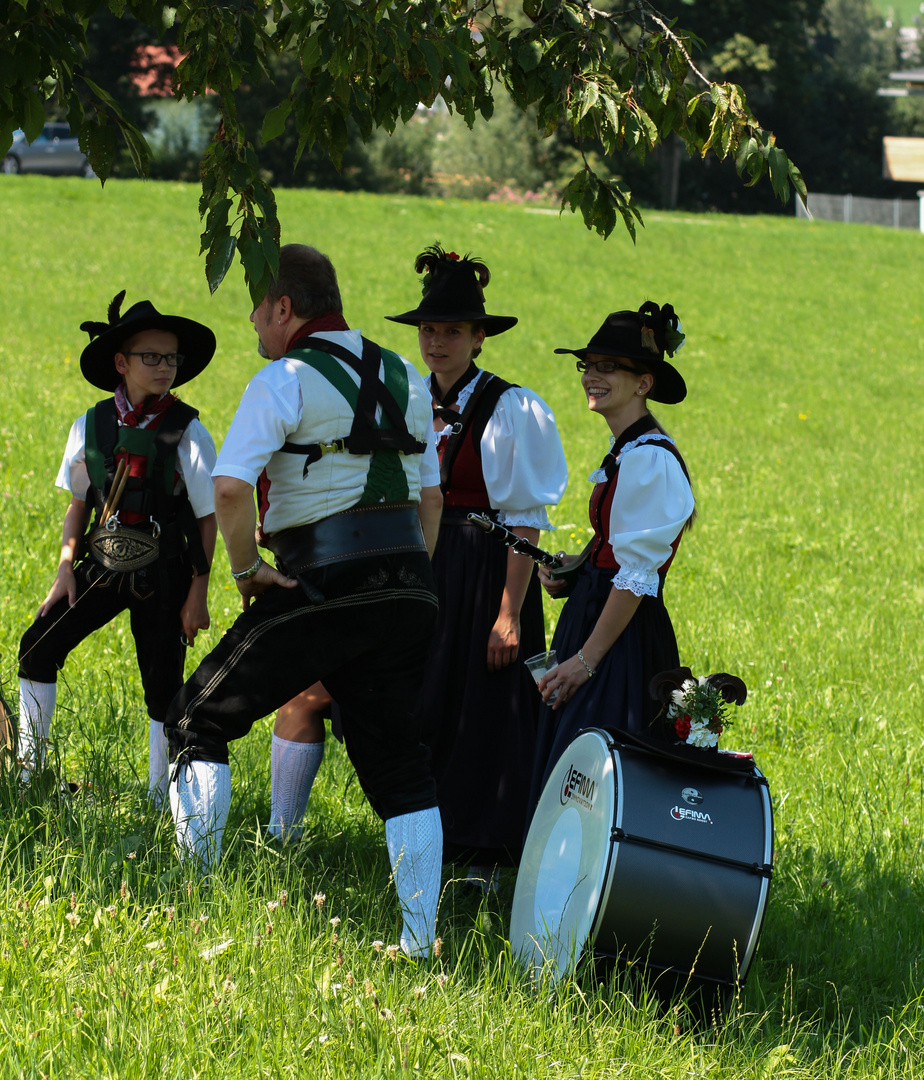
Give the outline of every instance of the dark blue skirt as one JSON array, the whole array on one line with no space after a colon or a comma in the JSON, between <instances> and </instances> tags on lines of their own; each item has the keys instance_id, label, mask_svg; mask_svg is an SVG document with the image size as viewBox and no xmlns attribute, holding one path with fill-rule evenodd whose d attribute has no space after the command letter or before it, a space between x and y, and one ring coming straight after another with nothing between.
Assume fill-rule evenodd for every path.
<instances>
[{"instance_id":1,"label":"dark blue skirt","mask_svg":"<svg viewBox=\"0 0 924 1080\"><path fill-rule=\"evenodd\" d=\"M533 680L522 660L546 649L541 590L534 572L521 612L521 644L517 661L498 672L487 671L487 643L501 604L506 578L508 551L475 525L443 523L433 562L440 608L422 693L423 741L430 747L444 834L444 860L508 865L517 863L525 827L535 751L536 722L541 700Z\"/></svg>"},{"instance_id":2,"label":"dark blue skirt","mask_svg":"<svg viewBox=\"0 0 924 1080\"><path fill-rule=\"evenodd\" d=\"M643 732L660 712L660 705L649 697L648 688L651 678L659 672L679 667L680 662L675 635L668 613L660 597L644 596L633 618L600 663L594 677L578 690L568 703L555 712L547 705L541 706L538 723L537 744L530 798L530 818L553 768L579 731L588 727L618 728L634 733ZM576 654L589 637L611 592L613 572L586 564L561 613L551 645L560 663Z\"/></svg>"}]
</instances>

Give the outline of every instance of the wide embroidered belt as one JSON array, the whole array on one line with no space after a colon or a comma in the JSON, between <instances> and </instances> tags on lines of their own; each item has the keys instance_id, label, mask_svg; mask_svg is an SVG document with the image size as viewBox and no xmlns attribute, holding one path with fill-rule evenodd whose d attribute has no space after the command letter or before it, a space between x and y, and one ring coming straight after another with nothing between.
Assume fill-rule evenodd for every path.
<instances>
[{"instance_id":1,"label":"wide embroidered belt","mask_svg":"<svg viewBox=\"0 0 924 1080\"><path fill-rule=\"evenodd\" d=\"M294 576L309 570L371 556L426 551L416 503L405 502L355 507L313 523L280 531L267 538L266 545L276 556L280 570Z\"/></svg>"}]
</instances>

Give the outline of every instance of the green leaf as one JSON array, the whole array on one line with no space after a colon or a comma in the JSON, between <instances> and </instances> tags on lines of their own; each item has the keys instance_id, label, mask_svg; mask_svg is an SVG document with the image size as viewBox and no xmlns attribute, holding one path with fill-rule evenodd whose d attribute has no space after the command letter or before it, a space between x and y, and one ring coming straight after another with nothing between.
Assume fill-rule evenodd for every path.
<instances>
[{"instance_id":1,"label":"green leaf","mask_svg":"<svg viewBox=\"0 0 924 1080\"><path fill-rule=\"evenodd\" d=\"M109 177L117 152L117 141L115 132L112 128L97 121L86 121L78 133L78 142L81 149L86 156L97 175L103 183Z\"/></svg>"},{"instance_id":2,"label":"green leaf","mask_svg":"<svg viewBox=\"0 0 924 1080\"><path fill-rule=\"evenodd\" d=\"M768 150L768 161L771 184L776 195L785 203L789 196L789 160L784 151L775 145Z\"/></svg>"},{"instance_id":3,"label":"green leaf","mask_svg":"<svg viewBox=\"0 0 924 1080\"><path fill-rule=\"evenodd\" d=\"M599 97L599 87L595 82L589 81L584 86L577 96L579 107L577 118L580 121L596 104Z\"/></svg>"},{"instance_id":4,"label":"green leaf","mask_svg":"<svg viewBox=\"0 0 924 1080\"><path fill-rule=\"evenodd\" d=\"M261 140L265 143L278 136L284 131L286 122L292 110L292 100L287 99L266 114L261 132Z\"/></svg>"},{"instance_id":5,"label":"green leaf","mask_svg":"<svg viewBox=\"0 0 924 1080\"><path fill-rule=\"evenodd\" d=\"M230 268L236 248L236 238L226 232L212 241L206 259L206 275L211 294L214 294Z\"/></svg>"},{"instance_id":6,"label":"green leaf","mask_svg":"<svg viewBox=\"0 0 924 1080\"><path fill-rule=\"evenodd\" d=\"M119 106L113 97L105 90L86 76L82 76L84 82L97 98L110 108L118 113L121 113Z\"/></svg>"},{"instance_id":7,"label":"green leaf","mask_svg":"<svg viewBox=\"0 0 924 1080\"><path fill-rule=\"evenodd\" d=\"M520 43L517 52L517 60L523 71L528 72L535 70L539 65L545 52L544 43L539 39L534 39Z\"/></svg>"},{"instance_id":8,"label":"green leaf","mask_svg":"<svg viewBox=\"0 0 924 1080\"><path fill-rule=\"evenodd\" d=\"M789 176L792 183L796 190L801 196L804 201L807 200L808 195L807 188L800 170L790 160L789 167Z\"/></svg>"},{"instance_id":9,"label":"green leaf","mask_svg":"<svg viewBox=\"0 0 924 1080\"><path fill-rule=\"evenodd\" d=\"M266 267L266 260L262 245L257 237L250 234L250 222L246 222L242 228L238 246L248 281L259 281L264 275Z\"/></svg>"},{"instance_id":10,"label":"green leaf","mask_svg":"<svg viewBox=\"0 0 924 1080\"><path fill-rule=\"evenodd\" d=\"M315 33L310 35L306 40L301 55L301 61L303 70L306 74L310 74L319 65L321 57L321 39L319 34Z\"/></svg>"},{"instance_id":11,"label":"green leaf","mask_svg":"<svg viewBox=\"0 0 924 1080\"><path fill-rule=\"evenodd\" d=\"M33 90L29 90L23 102L23 116L22 127L26 138L30 143L34 141L41 135L45 121L44 103L38 94Z\"/></svg>"},{"instance_id":12,"label":"green leaf","mask_svg":"<svg viewBox=\"0 0 924 1080\"><path fill-rule=\"evenodd\" d=\"M757 142L752 136L747 139L741 139L739 146L738 153L736 157L736 168L739 175L743 174L748 164L749 159L754 155L759 153Z\"/></svg>"},{"instance_id":13,"label":"green leaf","mask_svg":"<svg viewBox=\"0 0 924 1080\"><path fill-rule=\"evenodd\" d=\"M149 171L150 150L143 136L138 128L124 117L117 117L121 131L129 150L134 167L139 176L146 177Z\"/></svg>"}]
</instances>

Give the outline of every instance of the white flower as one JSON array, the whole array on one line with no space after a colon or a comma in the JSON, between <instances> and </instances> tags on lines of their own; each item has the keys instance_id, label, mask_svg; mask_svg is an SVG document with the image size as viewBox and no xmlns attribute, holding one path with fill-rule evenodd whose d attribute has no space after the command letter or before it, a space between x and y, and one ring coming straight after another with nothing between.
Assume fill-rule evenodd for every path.
<instances>
[{"instance_id":1,"label":"white flower","mask_svg":"<svg viewBox=\"0 0 924 1080\"><path fill-rule=\"evenodd\" d=\"M689 692L695 690L698 684L696 680L692 679L686 679L682 684L682 691L684 695Z\"/></svg>"},{"instance_id":2,"label":"white flower","mask_svg":"<svg viewBox=\"0 0 924 1080\"><path fill-rule=\"evenodd\" d=\"M684 692L681 690L675 690L671 692L672 703L681 709L684 705Z\"/></svg>"},{"instance_id":3,"label":"white flower","mask_svg":"<svg viewBox=\"0 0 924 1080\"><path fill-rule=\"evenodd\" d=\"M202 951L199 955L204 959L211 959L222 953L234 944L234 939L229 938L218 944Z\"/></svg>"},{"instance_id":4,"label":"white flower","mask_svg":"<svg viewBox=\"0 0 924 1080\"><path fill-rule=\"evenodd\" d=\"M691 726L691 729L686 741L690 745L705 748L716 746L718 742L718 735L712 731L704 724L696 723Z\"/></svg>"}]
</instances>

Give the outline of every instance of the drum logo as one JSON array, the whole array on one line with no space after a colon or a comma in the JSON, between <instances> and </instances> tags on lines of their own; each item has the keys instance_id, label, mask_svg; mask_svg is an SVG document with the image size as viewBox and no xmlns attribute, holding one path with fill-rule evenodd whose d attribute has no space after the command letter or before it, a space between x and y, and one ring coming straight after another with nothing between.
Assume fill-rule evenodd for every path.
<instances>
[{"instance_id":1,"label":"drum logo","mask_svg":"<svg viewBox=\"0 0 924 1080\"><path fill-rule=\"evenodd\" d=\"M703 796L697 789L690 787L685 787L681 793L683 800L690 805L700 805L703 801Z\"/></svg>"},{"instance_id":2,"label":"drum logo","mask_svg":"<svg viewBox=\"0 0 924 1080\"><path fill-rule=\"evenodd\" d=\"M568 801L576 802L587 810L592 810L596 791L596 782L578 770L573 765L569 765L562 783L560 795L561 805L566 805Z\"/></svg>"},{"instance_id":3,"label":"drum logo","mask_svg":"<svg viewBox=\"0 0 924 1080\"><path fill-rule=\"evenodd\" d=\"M671 817L677 821L690 821L695 823L712 825L713 823L710 815L696 810L678 807L680 805L675 805L670 812Z\"/></svg>"}]
</instances>

